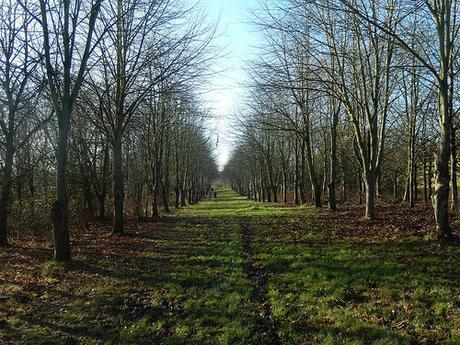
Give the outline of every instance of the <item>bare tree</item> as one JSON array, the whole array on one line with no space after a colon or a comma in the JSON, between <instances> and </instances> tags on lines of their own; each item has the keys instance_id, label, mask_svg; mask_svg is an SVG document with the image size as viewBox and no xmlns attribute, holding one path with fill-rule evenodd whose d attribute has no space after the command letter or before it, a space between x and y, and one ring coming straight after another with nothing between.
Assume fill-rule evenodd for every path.
<instances>
[{"instance_id":1,"label":"bare tree","mask_svg":"<svg viewBox=\"0 0 460 345\"><path fill-rule=\"evenodd\" d=\"M4 152L3 177L0 198L0 246L7 246L8 242L7 232L8 214L13 178L13 167L16 151L25 145L31 137L40 127L42 121L39 117L35 108L38 102L42 85L38 70L40 58L33 49L32 45L35 37L31 33L32 18L18 2L7 0L2 0L0 4L0 102L1 106L0 115L0 128Z\"/></svg>"},{"instance_id":2,"label":"bare tree","mask_svg":"<svg viewBox=\"0 0 460 345\"><path fill-rule=\"evenodd\" d=\"M39 16L34 16L42 29L42 42L46 73L46 80L58 127L58 138L56 148L56 199L54 203L52 212L54 243L54 256L57 261L70 260L70 243L68 211L68 199L66 187L67 150L71 125L72 114L82 85L88 70L88 62L98 40L93 37L102 0L87 1L81 0L39 0ZM27 8L27 4L22 5Z\"/></svg>"},{"instance_id":3,"label":"bare tree","mask_svg":"<svg viewBox=\"0 0 460 345\"><path fill-rule=\"evenodd\" d=\"M458 54L458 49L455 44L459 37L459 24L457 20L457 15L459 8L459 3L455 0L437 0L403 1L400 5L403 10L395 20L401 25L395 26L389 26L387 22L363 12L361 7L355 1L345 0L339 0L337 2L344 5L348 13L350 12L384 32L398 45L413 56L433 77L436 81L438 92L439 102L438 115L440 135L436 158L436 184L434 193L432 197L436 223L436 238L441 239L448 239L452 237L452 233L449 224L448 208L449 196L449 164L451 144L451 131L452 115L450 109L450 98L449 76L454 59ZM432 22L431 27L427 26L428 31L435 31L436 42L434 46L432 38L428 33L416 38L417 47L413 48L407 35L409 31L405 25L407 18L416 15L423 16Z\"/></svg>"}]
</instances>

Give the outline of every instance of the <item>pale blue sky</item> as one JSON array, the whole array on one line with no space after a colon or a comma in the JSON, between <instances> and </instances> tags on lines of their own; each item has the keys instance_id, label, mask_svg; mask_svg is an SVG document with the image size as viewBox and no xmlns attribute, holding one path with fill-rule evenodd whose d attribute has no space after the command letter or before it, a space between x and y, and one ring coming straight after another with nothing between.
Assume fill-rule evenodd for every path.
<instances>
[{"instance_id":1,"label":"pale blue sky","mask_svg":"<svg viewBox=\"0 0 460 345\"><path fill-rule=\"evenodd\" d=\"M210 128L215 137L219 136L219 144L216 149L217 160L221 169L227 160L231 149L231 123L235 113L243 101L245 92L242 84L247 81L247 75L245 71L245 61L252 59L256 53L255 47L260 39L260 35L254 30L254 26L250 23L252 10L257 9L259 4L258 0L200 0L211 21L219 19L218 37L215 44L223 50L224 56L215 62L215 68L220 71L225 70L212 78L209 89L204 96L205 100L212 109L217 118L211 122Z\"/></svg>"}]
</instances>

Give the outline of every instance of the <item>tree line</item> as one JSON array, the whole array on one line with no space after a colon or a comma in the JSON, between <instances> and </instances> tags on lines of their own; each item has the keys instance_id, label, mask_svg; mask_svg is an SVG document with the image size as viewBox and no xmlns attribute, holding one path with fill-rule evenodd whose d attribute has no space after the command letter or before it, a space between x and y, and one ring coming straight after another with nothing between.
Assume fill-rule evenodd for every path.
<instances>
[{"instance_id":1,"label":"tree line","mask_svg":"<svg viewBox=\"0 0 460 345\"><path fill-rule=\"evenodd\" d=\"M217 56L213 43L216 27L208 23L204 13L197 4L178 0L115 0L1 0L0 7L0 151L2 184L0 198L0 246L8 246L13 224L27 218L26 226L45 229L51 222L55 260L70 260L70 224L73 218L86 222L97 217L105 220L112 211L114 236L124 233L124 216L128 214L139 219L158 219L161 207L167 212L171 206L179 207L197 202L218 172L214 161L212 144L203 124L210 115L200 101L200 89L212 70L211 62ZM50 223L47 214L52 214Z\"/></svg>"},{"instance_id":2,"label":"tree line","mask_svg":"<svg viewBox=\"0 0 460 345\"><path fill-rule=\"evenodd\" d=\"M365 218L375 218L375 197L381 196L399 199L413 207L419 197L433 202L437 239L448 239L453 235L449 223L449 204L452 212L458 213L457 168L457 138L459 103L457 85L459 78L459 2L454 0L320 0L316 1L284 0L263 2L263 10L255 14L255 23L265 37L258 57L248 66L251 76L246 103L237 123L238 143L224 172L227 179L238 192L258 201L292 201L296 204L312 201L318 208L327 200L330 209L335 211L338 202L356 195L365 205Z\"/></svg>"}]
</instances>

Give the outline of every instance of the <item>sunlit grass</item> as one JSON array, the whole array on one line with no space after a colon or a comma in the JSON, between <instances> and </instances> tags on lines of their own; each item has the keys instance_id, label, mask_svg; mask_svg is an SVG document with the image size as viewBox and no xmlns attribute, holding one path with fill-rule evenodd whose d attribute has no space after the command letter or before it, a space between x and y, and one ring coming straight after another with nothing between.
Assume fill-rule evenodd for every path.
<instances>
[{"instance_id":1,"label":"sunlit grass","mask_svg":"<svg viewBox=\"0 0 460 345\"><path fill-rule=\"evenodd\" d=\"M0 342L35 344L59 344L63 341L87 344L111 343L124 344L250 344L258 327L254 318L255 302L251 297L254 284L247 277L247 253L244 253L241 236L241 223L252 227L253 260L262 267L268 279L266 290L273 318L282 342L288 344L458 344L460 336L460 274L459 251L458 247L438 247L435 243L412 239L371 241L330 238L315 220L320 211L310 207L284 207L278 204L263 204L245 199L228 190L218 190L218 200L207 200L174 212L165 223L138 224L139 232L118 240L106 236L84 244L92 250L75 255L73 263L59 264L44 260L31 263L29 259L34 253L9 252L11 269L0 272L2 292L15 297L0 303ZM22 284L5 277L21 277Z\"/></svg>"}]
</instances>

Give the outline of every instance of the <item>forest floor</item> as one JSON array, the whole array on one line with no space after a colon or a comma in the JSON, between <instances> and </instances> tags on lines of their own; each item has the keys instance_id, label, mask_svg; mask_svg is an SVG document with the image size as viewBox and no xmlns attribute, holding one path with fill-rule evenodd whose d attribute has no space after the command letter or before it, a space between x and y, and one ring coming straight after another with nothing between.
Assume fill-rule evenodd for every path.
<instances>
[{"instance_id":1,"label":"forest floor","mask_svg":"<svg viewBox=\"0 0 460 345\"><path fill-rule=\"evenodd\" d=\"M59 264L51 261L52 251L48 242L14 240L13 247L0 252L0 344L385 344L460 344L460 248L458 244L440 246L426 236L432 224L431 215L424 207L410 211L399 206L382 207L377 221L369 222L359 219L360 208L348 206L335 213L308 207L292 207L248 201L227 190L221 190L217 201L211 200L173 212L156 223L127 224L127 236L110 238L108 225L94 223L88 230L72 233L73 262Z\"/></svg>"}]
</instances>

